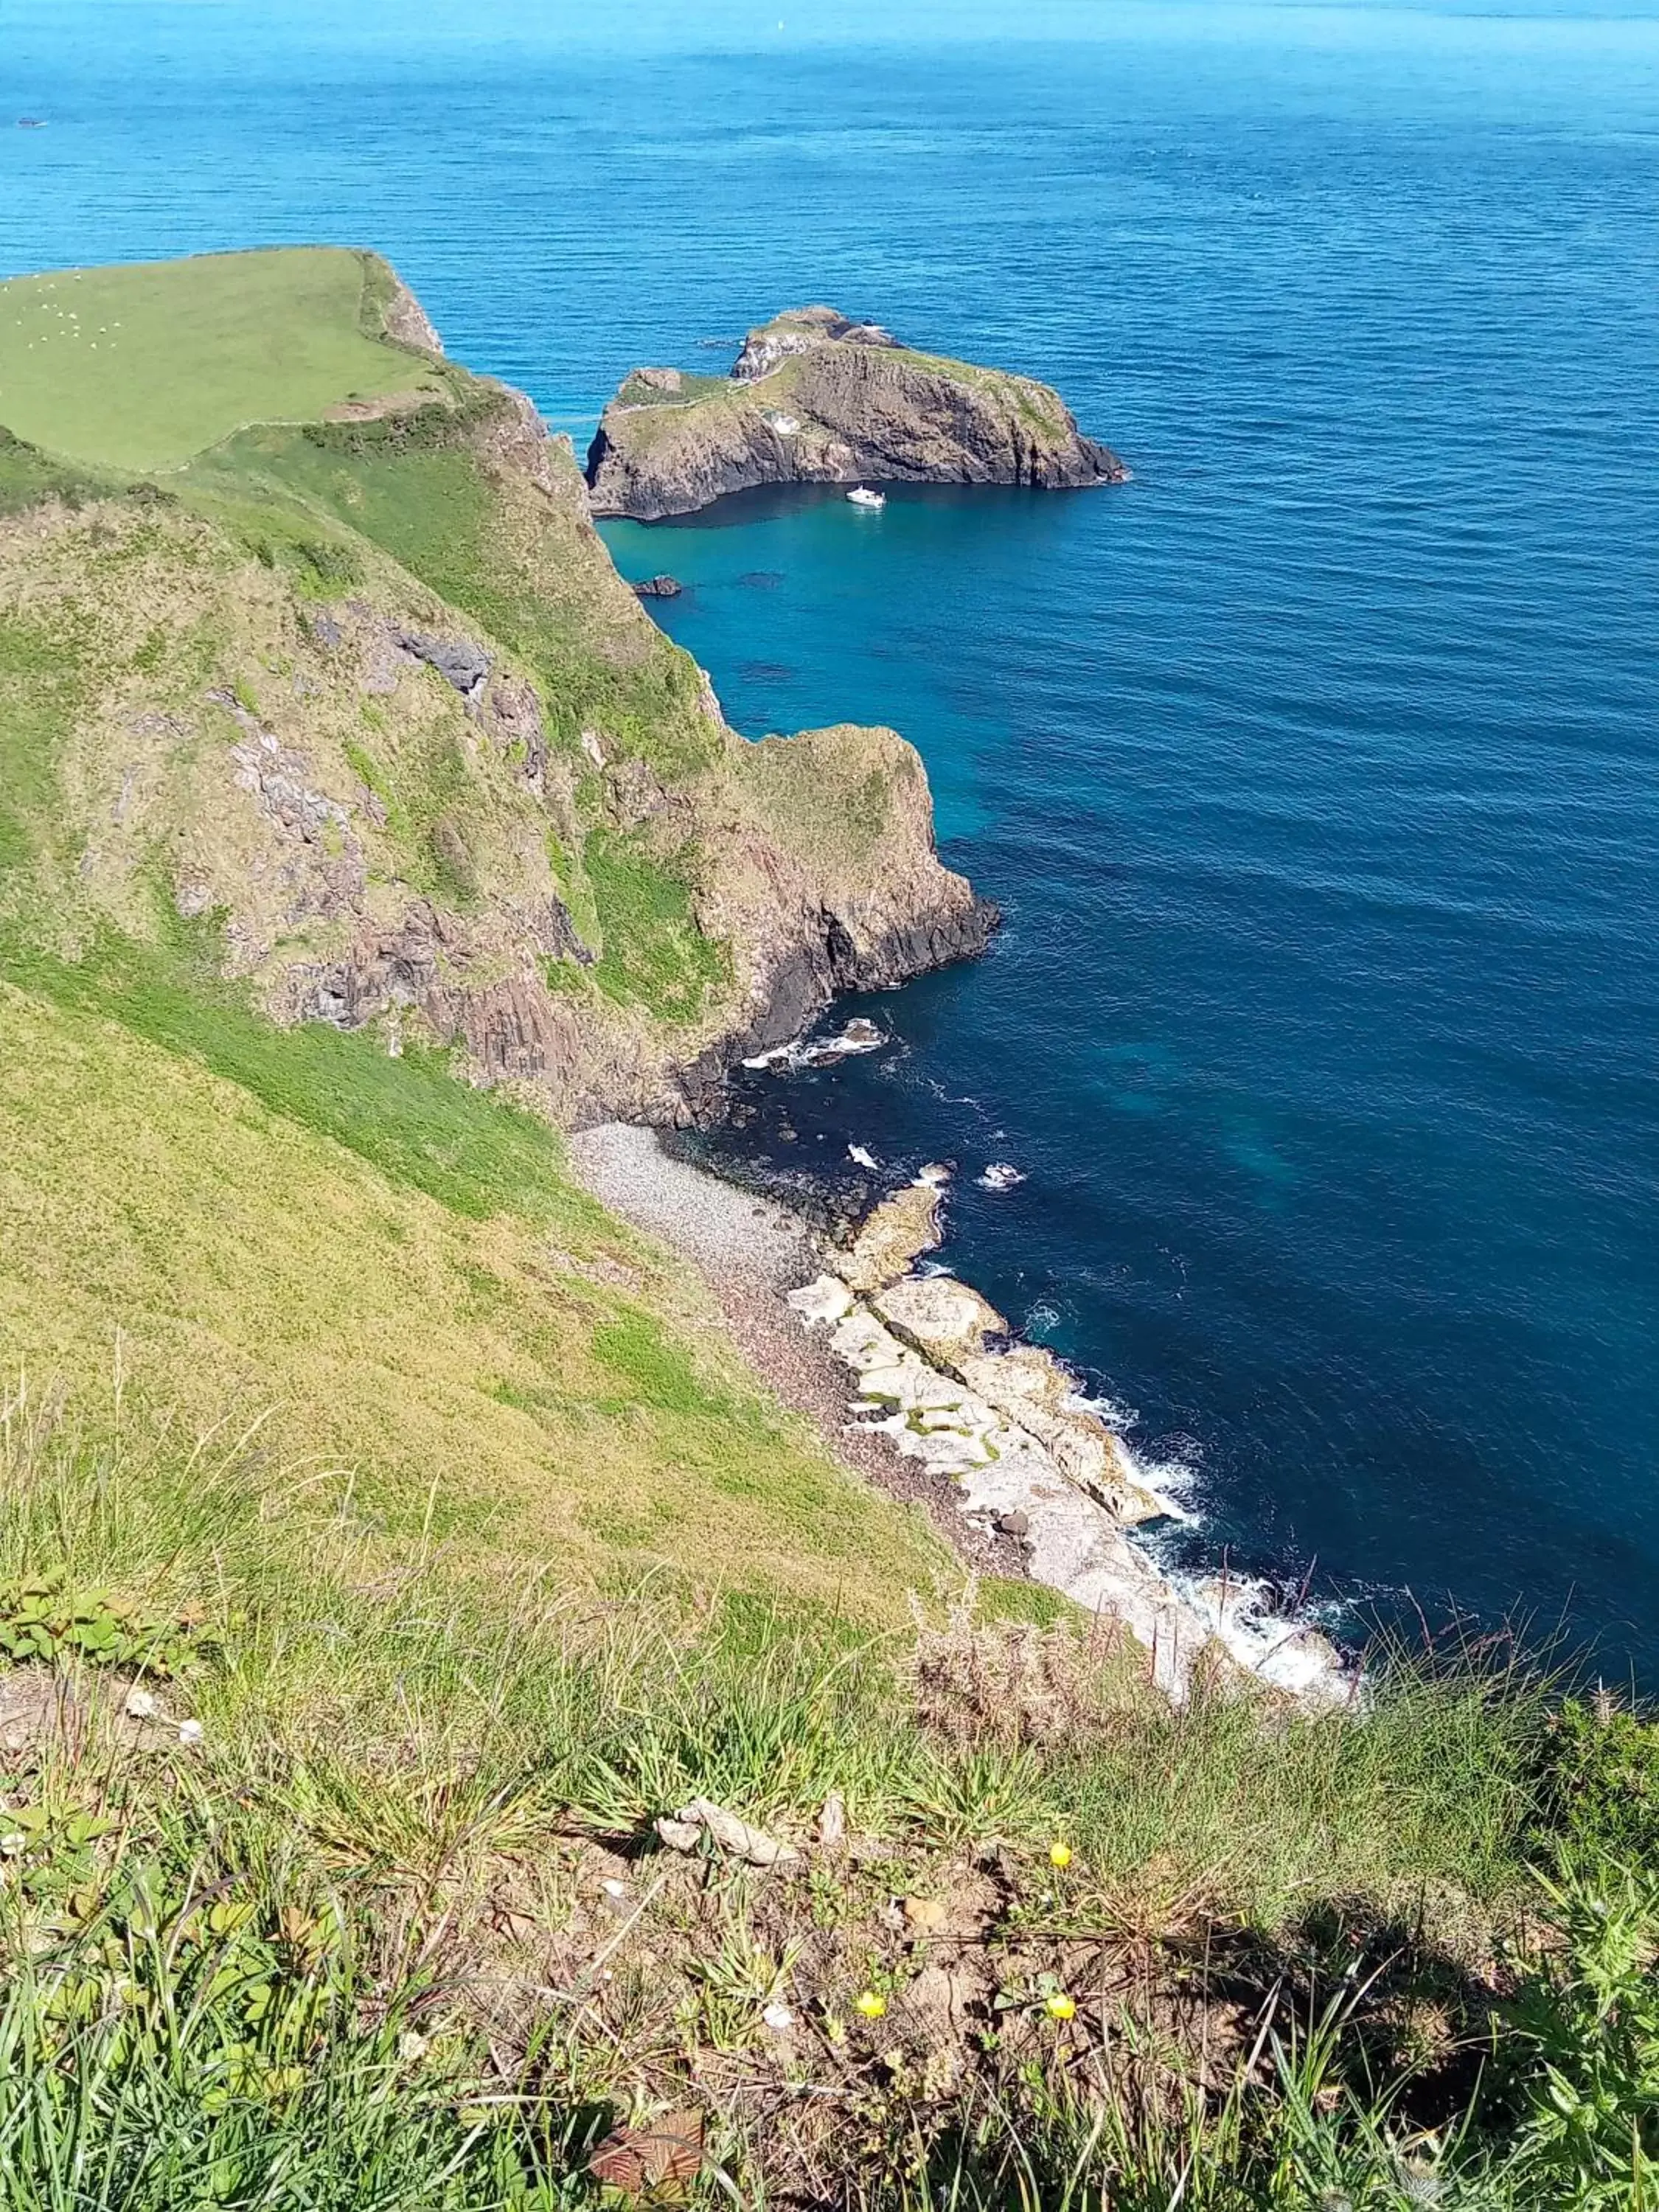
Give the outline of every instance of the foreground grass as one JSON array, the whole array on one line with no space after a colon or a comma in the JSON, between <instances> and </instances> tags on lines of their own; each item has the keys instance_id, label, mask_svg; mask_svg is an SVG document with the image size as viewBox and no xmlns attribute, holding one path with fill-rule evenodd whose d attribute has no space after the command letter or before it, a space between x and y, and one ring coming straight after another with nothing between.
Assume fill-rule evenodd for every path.
<instances>
[{"instance_id":1,"label":"foreground grass","mask_svg":"<svg viewBox=\"0 0 1659 2212\"><path fill-rule=\"evenodd\" d=\"M365 287L372 279L364 255L344 249L294 248L19 277L0 284L0 422L17 435L75 460L133 470L168 469L250 422L313 420L340 403L413 392L428 381L419 361L368 336L364 325Z\"/></svg>"},{"instance_id":2,"label":"foreground grass","mask_svg":"<svg viewBox=\"0 0 1659 2212\"><path fill-rule=\"evenodd\" d=\"M1426 2202L1474 2207L1627 2204L1650 2125L1626 2085L1656 2049L1626 1984L1644 1984L1651 1887L1544 1893L1527 1869L1544 1836L1546 1712L1524 1678L1382 1662L1374 1711L1300 1722L1213 1698L1176 1714L1147 1692L1133 1654L1060 1630L951 1625L885 1638L782 1602L688 1597L658 1582L584 1601L451 1535L388 1532L349 1479L285 1466L228 1428L193 1444L119 1401L62 1409L13 1401L0 1435L0 1633L20 1610L17 1578L53 1571L58 1611L150 1623L152 1718L125 1711L143 1656L123 1670L57 1656L0 1674L8 1735L0 1935L10 1962L0 2015L0 2206L547 2207L597 2201L586 2160L608 2127L695 2106L713 2162L700 2202L1254 2208ZM702 1795L796 1844L803 1858L774 1873L660 1847L653 1820ZM1601 2071L1593 2120L1543 2137L1543 2051L1577 2095L1588 2049ZM845 1841L817 1840L830 1801L845 1806ZM1544 2159L1571 2184L1539 2194Z\"/></svg>"}]
</instances>

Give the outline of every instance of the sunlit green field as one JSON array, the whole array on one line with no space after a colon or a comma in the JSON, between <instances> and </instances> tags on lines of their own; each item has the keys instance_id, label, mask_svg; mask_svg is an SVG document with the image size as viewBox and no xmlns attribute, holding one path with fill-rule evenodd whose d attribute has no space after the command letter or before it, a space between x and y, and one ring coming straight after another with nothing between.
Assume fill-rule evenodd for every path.
<instances>
[{"instance_id":1,"label":"sunlit green field","mask_svg":"<svg viewBox=\"0 0 1659 2212\"><path fill-rule=\"evenodd\" d=\"M298 248L20 277L0 285L0 422L23 439L79 460L143 471L173 467L247 423L313 420L350 399L371 400L423 388L422 369L414 356L365 333L363 308L369 270L363 256L345 249Z\"/></svg>"}]
</instances>

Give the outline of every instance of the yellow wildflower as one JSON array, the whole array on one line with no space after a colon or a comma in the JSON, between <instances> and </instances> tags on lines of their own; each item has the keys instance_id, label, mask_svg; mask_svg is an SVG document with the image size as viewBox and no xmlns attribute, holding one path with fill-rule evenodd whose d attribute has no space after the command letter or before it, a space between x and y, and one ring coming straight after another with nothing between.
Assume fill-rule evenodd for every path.
<instances>
[{"instance_id":1,"label":"yellow wildflower","mask_svg":"<svg viewBox=\"0 0 1659 2212\"><path fill-rule=\"evenodd\" d=\"M1046 2009L1050 2017L1060 2021L1071 2021L1075 2015L1077 2008L1074 1999L1063 1990L1056 1990L1048 1996L1046 2001Z\"/></svg>"},{"instance_id":2,"label":"yellow wildflower","mask_svg":"<svg viewBox=\"0 0 1659 2212\"><path fill-rule=\"evenodd\" d=\"M1055 1840L1050 1846L1048 1854L1051 1864L1057 1869L1063 1869L1070 1864L1073 1855L1070 1846L1062 1840Z\"/></svg>"},{"instance_id":3,"label":"yellow wildflower","mask_svg":"<svg viewBox=\"0 0 1659 2212\"><path fill-rule=\"evenodd\" d=\"M887 2002L884 1996L874 1990L866 1988L856 1999L856 2009L866 2018L873 2021L884 2016L887 2008Z\"/></svg>"}]
</instances>

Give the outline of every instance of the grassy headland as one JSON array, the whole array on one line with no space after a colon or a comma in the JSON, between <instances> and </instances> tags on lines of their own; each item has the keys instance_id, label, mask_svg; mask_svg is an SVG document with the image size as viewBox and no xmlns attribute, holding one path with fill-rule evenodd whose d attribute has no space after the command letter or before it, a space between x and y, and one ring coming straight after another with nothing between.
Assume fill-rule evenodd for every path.
<instances>
[{"instance_id":1,"label":"grassy headland","mask_svg":"<svg viewBox=\"0 0 1659 2212\"><path fill-rule=\"evenodd\" d=\"M75 460L135 471L168 469L250 423L316 421L344 406L444 390L436 373L380 342L365 258L345 250L279 249L264 252L206 256L163 264L62 271L0 283L0 419L17 437Z\"/></svg>"}]
</instances>

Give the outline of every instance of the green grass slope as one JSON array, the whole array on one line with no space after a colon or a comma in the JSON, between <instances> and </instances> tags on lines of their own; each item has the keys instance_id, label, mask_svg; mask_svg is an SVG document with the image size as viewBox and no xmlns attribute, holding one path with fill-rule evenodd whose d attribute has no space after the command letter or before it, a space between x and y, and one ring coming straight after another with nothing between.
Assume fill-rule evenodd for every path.
<instances>
[{"instance_id":1,"label":"green grass slope","mask_svg":"<svg viewBox=\"0 0 1659 2212\"><path fill-rule=\"evenodd\" d=\"M172 468L247 423L319 419L338 406L443 389L438 377L415 356L384 343L364 317L371 279L368 257L344 249L291 248L18 277L0 285L0 421L19 437L79 461L143 471Z\"/></svg>"},{"instance_id":2,"label":"green grass slope","mask_svg":"<svg viewBox=\"0 0 1659 2212\"><path fill-rule=\"evenodd\" d=\"M0 289L0 419L30 434L0 437L0 1369L96 1394L120 1355L144 1404L189 1429L258 1413L269 1449L295 1466L345 1468L393 1530L459 1531L525 1575L592 1591L647 1566L683 1597L734 1583L872 1620L892 1619L946 1564L919 1521L855 1484L726 1356L692 1286L575 1189L548 1122L469 1085L466 1051L402 1014L353 1035L292 1017L288 979L404 930L422 927L464 1038L545 988L553 1048L623 1066L731 979L724 948L697 928L678 848L614 817L581 741L586 728L656 781L706 773L724 736L702 708L696 670L646 621L587 524L574 469L501 392L382 335L398 292L386 264L356 252L284 252L33 279ZM410 631L479 642L518 720L483 714L394 641ZM596 957L560 960L521 921L565 904ZM337 418L341 403L421 387L439 404ZM531 774L526 732L540 725L546 757Z\"/></svg>"},{"instance_id":3,"label":"green grass slope","mask_svg":"<svg viewBox=\"0 0 1659 2212\"><path fill-rule=\"evenodd\" d=\"M945 1563L918 1521L833 1467L808 1431L769 1403L723 1346L695 1290L570 1184L556 1135L543 1123L458 1083L441 1062L414 1053L398 1059L325 1028L280 1031L160 961L118 946L76 963L26 962L0 989L0 1356L9 1374L70 1385L89 1405L121 1362L137 1403L192 1431L258 1416L264 1449L301 1480L349 1469L358 1498L400 1542L428 1536L493 1559L529 1583L597 1590L639 1569L665 1569L678 1595L736 1587L794 1596L871 1621L894 1617L907 1589L931 1589Z\"/></svg>"}]
</instances>

